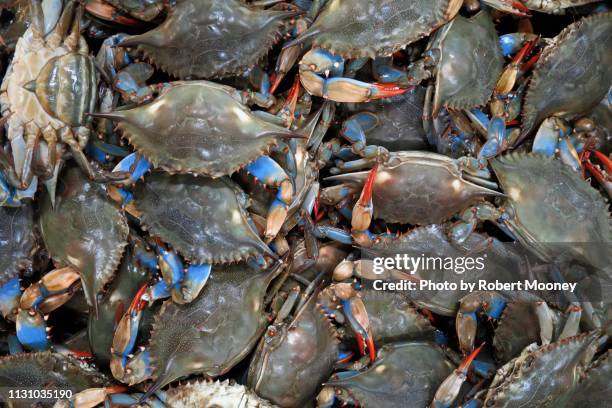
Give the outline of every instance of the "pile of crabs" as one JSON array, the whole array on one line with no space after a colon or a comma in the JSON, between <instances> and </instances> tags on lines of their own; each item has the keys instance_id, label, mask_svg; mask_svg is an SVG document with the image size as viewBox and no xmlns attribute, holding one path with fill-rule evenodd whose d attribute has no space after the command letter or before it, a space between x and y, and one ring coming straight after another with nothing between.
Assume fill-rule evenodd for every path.
<instances>
[{"instance_id":1,"label":"pile of crabs","mask_svg":"<svg viewBox=\"0 0 612 408\"><path fill-rule=\"evenodd\" d=\"M612 405L610 333L611 223L608 200L612 194L612 9L609 2L593 0L145 0L13 0L0 3L1 132L0 137L0 402L8 407L273 407L603 407ZM488 277L511 283L526 275L550 283L578 285L578 291L473 290L375 290L372 283L453 279L453 269L374 270L375 258L401 255L420 257L485 257ZM461 279L475 282L483 276L467 272Z\"/></svg>"}]
</instances>

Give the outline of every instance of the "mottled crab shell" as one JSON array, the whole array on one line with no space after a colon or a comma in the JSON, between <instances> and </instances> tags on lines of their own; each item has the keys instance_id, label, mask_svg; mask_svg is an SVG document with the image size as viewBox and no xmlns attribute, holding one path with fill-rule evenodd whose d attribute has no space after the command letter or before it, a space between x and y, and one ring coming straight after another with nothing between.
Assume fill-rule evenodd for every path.
<instances>
[{"instance_id":1,"label":"mottled crab shell","mask_svg":"<svg viewBox=\"0 0 612 408\"><path fill-rule=\"evenodd\" d=\"M330 0L312 25L297 41L313 40L313 46L320 47L347 58L355 58L385 56L391 55L403 47L428 35L434 30L447 22L455 16L462 4L461 0L400 0L396 1L378 0Z\"/></svg>"},{"instance_id":2,"label":"mottled crab shell","mask_svg":"<svg viewBox=\"0 0 612 408\"><path fill-rule=\"evenodd\" d=\"M207 81L174 82L160 96L151 103L134 108L100 115L119 122L118 126L136 149L157 167L171 173L186 173L216 177L231 174L263 155L282 137L290 137L294 135L286 129L261 119L234 97L235 89Z\"/></svg>"},{"instance_id":3,"label":"mottled crab shell","mask_svg":"<svg viewBox=\"0 0 612 408\"><path fill-rule=\"evenodd\" d=\"M476 16L469 18L458 16L437 32L432 44L436 48L440 50L440 60L437 65L436 74L436 89L433 104L433 114L435 117L441 107L458 110L472 108L485 105L491 96L494 88L503 68L503 59L496 29L490 14L485 11L480 11Z\"/></svg>"},{"instance_id":4,"label":"mottled crab shell","mask_svg":"<svg viewBox=\"0 0 612 408\"><path fill-rule=\"evenodd\" d=\"M245 357L255 345L267 326L268 322L264 311L266 291L271 281L281 272L282 264L279 263L271 269L263 272L250 268L244 263L217 268L211 275L199 296L192 303L180 305L168 300L162 306L160 313L156 316L151 336L150 351L155 382L148 391L150 393L182 377L199 373L211 378L224 374Z\"/></svg>"},{"instance_id":5,"label":"mottled crab shell","mask_svg":"<svg viewBox=\"0 0 612 408\"><path fill-rule=\"evenodd\" d=\"M381 99L365 103L355 104L352 110L372 112L377 118L375 127L367 131L366 135L368 144L379 145L384 147L391 151L414 150L425 150L427 146L426 134L423 125L423 110L425 99L426 88L422 86L417 86L403 94L395 97Z\"/></svg>"},{"instance_id":6,"label":"mottled crab shell","mask_svg":"<svg viewBox=\"0 0 612 408\"><path fill-rule=\"evenodd\" d=\"M40 225L43 240L50 255L57 265L70 266L79 271L87 303L97 309L96 296L112 278L119 264L127 242L128 226L124 213L108 199L104 187L87 179L78 168L72 167L65 170L60 177L55 207L52 206L48 195L44 195L41 206Z\"/></svg>"},{"instance_id":7,"label":"mottled crab shell","mask_svg":"<svg viewBox=\"0 0 612 408\"><path fill-rule=\"evenodd\" d=\"M288 324L279 324L271 326L266 334L260 341L249 369L248 386L261 396L282 407L304 407L314 397L322 382L328 379L338 358L338 341L336 331L322 310L316 303L316 296L312 296L308 302L298 311L294 319Z\"/></svg>"},{"instance_id":8,"label":"mottled crab shell","mask_svg":"<svg viewBox=\"0 0 612 408\"><path fill-rule=\"evenodd\" d=\"M521 137L526 137L546 118L554 115L570 117L585 113L597 105L607 93L612 84L612 13L608 12L587 17L568 26L545 48L534 70L524 102Z\"/></svg>"},{"instance_id":9,"label":"mottled crab shell","mask_svg":"<svg viewBox=\"0 0 612 408\"><path fill-rule=\"evenodd\" d=\"M406 296L401 293L386 291L379 291L363 288L360 292L360 296L365 306L374 340L377 345L394 342L414 340L435 342L436 337L436 333L434 328L426 317L416 309ZM349 336L354 338L354 333L351 329Z\"/></svg>"},{"instance_id":10,"label":"mottled crab shell","mask_svg":"<svg viewBox=\"0 0 612 408\"><path fill-rule=\"evenodd\" d=\"M594 407L604 407L612 401L612 387L610 387L610 379L612 376L612 350L608 349L605 353L596 360L585 372L570 399L568 406L573 408Z\"/></svg>"},{"instance_id":11,"label":"mottled crab shell","mask_svg":"<svg viewBox=\"0 0 612 408\"><path fill-rule=\"evenodd\" d=\"M585 371L597 349L600 332L591 332L578 335L538 348L533 351L527 349L518 357L499 369L487 394L484 407L555 407L566 406L564 403L577 385L581 376Z\"/></svg>"},{"instance_id":12,"label":"mottled crab shell","mask_svg":"<svg viewBox=\"0 0 612 408\"><path fill-rule=\"evenodd\" d=\"M370 248L362 248L362 253L370 259L377 257L389 257L394 258L398 255L402 256L407 255L411 257L452 258L464 257L468 254L477 253L481 256L486 257L486 268L482 270L473 269L463 274L457 274L457 268L427 268L423 267L414 271L414 277L439 282L451 281L456 282L461 279L467 282L476 282L480 279L496 279L502 282L515 282L517 271L524 271L526 267L524 259L508 245L504 245L498 240L483 234L473 233L460 245L453 243L450 239L446 225L433 224L425 227L414 228L407 233L397 237L390 235L381 235ZM453 290L430 291L421 290L417 291L404 292L408 299L431 310L436 313L446 316L455 316L460 299L469 293L464 290ZM486 241L486 247L483 251L483 245Z\"/></svg>"},{"instance_id":13,"label":"mottled crab shell","mask_svg":"<svg viewBox=\"0 0 612 408\"><path fill-rule=\"evenodd\" d=\"M19 207L14 208L8 207L0 207L0 286L4 285L7 281L18 275L20 271L28 267L31 263L31 257L35 244L34 236L32 231L34 226L32 206L28 203L24 203Z\"/></svg>"},{"instance_id":14,"label":"mottled crab shell","mask_svg":"<svg viewBox=\"0 0 612 408\"><path fill-rule=\"evenodd\" d=\"M12 408L51 407L55 401L50 399L40 400L9 398L9 390L55 390L59 392L69 390L74 394L89 388L97 388L109 385L108 379L102 374L76 359L63 354L48 352L28 353L0 357L0 406Z\"/></svg>"},{"instance_id":15,"label":"mottled crab shell","mask_svg":"<svg viewBox=\"0 0 612 408\"><path fill-rule=\"evenodd\" d=\"M275 406L258 396L243 385L236 384L228 380L218 381L197 380L193 382L189 382L169 389L165 391L165 404L173 408L191 408L195 407L202 408L274 408ZM146 404L146 408L150 407Z\"/></svg>"},{"instance_id":16,"label":"mottled crab shell","mask_svg":"<svg viewBox=\"0 0 612 408\"><path fill-rule=\"evenodd\" d=\"M454 365L449 361L440 347L430 343L422 342L409 342L407 343L394 343L385 345L379 350L377 360L365 370L351 377L330 380L326 385L347 390L348 395L352 396L357 406L368 407L403 408L407 406L407 399L410 407L427 407L432 401L437 388L454 369Z\"/></svg>"},{"instance_id":17,"label":"mottled crab shell","mask_svg":"<svg viewBox=\"0 0 612 408\"><path fill-rule=\"evenodd\" d=\"M170 245L186 258L195 263L218 263L237 262L265 253L272 254L270 249L259 237L246 211L246 196L234 182L228 178L211 179L186 175L170 175L166 173L153 173L134 189L135 206L143 224L151 233Z\"/></svg>"},{"instance_id":18,"label":"mottled crab shell","mask_svg":"<svg viewBox=\"0 0 612 408\"><path fill-rule=\"evenodd\" d=\"M460 170L451 158L432 152L396 152L398 159L380 166L374 183L373 194L374 217L389 222L407 223L415 225L435 224L447 220L479 199L488 196L499 196L500 193L478 185L464 179ZM325 180L359 184L364 184L370 171L359 172L329 177Z\"/></svg>"},{"instance_id":19,"label":"mottled crab shell","mask_svg":"<svg viewBox=\"0 0 612 408\"><path fill-rule=\"evenodd\" d=\"M498 322L493 341L493 345L496 357L501 363L505 363L518 356L528 345L540 341L540 327L533 303L517 301L507 303ZM552 338L555 339L559 337L563 328L564 319L561 319L561 314L552 308L550 316L552 317L554 330Z\"/></svg>"},{"instance_id":20,"label":"mottled crab shell","mask_svg":"<svg viewBox=\"0 0 612 408\"><path fill-rule=\"evenodd\" d=\"M146 33L126 38L120 45L129 47L137 46L153 64L172 75L181 79L204 78L208 79L225 77L241 73L254 65L268 52L281 36L286 19L295 15L295 12L265 10L248 6L237 0L191 0L178 2L165 21L158 27Z\"/></svg>"},{"instance_id":21,"label":"mottled crab shell","mask_svg":"<svg viewBox=\"0 0 612 408\"><path fill-rule=\"evenodd\" d=\"M516 153L493 160L491 164L508 199L507 205L511 210L510 218L506 223L522 244L545 261L552 261L558 256L569 256L597 267L609 267L609 246L612 241L610 218L607 205L601 194L593 188L577 173L557 159L534 154L525 154Z\"/></svg>"}]
</instances>

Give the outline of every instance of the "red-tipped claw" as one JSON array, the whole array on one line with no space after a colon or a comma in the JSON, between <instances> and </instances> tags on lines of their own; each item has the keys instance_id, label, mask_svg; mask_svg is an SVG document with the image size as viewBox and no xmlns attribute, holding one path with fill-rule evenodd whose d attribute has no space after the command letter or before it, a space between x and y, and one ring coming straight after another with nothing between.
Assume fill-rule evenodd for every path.
<instances>
[{"instance_id":1,"label":"red-tipped claw","mask_svg":"<svg viewBox=\"0 0 612 408\"><path fill-rule=\"evenodd\" d=\"M375 83L371 85L375 88L370 97L371 100L378 99L387 98L401 95L408 91L411 88L402 88L396 85L392 84L381 84Z\"/></svg>"}]
</instances>

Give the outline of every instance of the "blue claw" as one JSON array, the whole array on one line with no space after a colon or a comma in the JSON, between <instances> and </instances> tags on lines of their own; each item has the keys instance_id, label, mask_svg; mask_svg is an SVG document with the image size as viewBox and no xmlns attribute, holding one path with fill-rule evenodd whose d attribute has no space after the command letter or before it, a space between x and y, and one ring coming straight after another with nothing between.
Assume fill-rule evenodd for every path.
<instances>
[{"instance_id":1,"label":"blue claw","mask_svg":"<svg viewBox=\"0 0 612 408\"><path fill-rule=\"evenodd\" d=\"M504 120L499 117L495 117L490 120L487 128L488 138L487 142L482 147L478 155L478 159L488 159L496 156L503 151L507 144L506 135L506 128Z\"/></svg>"},{"instance_id":2,"label":"blue claw","mask_svg":"<svg viewBox=\"0 0 612 408\"><path fill-rule=\"evenodd\" d=\"M164 280L160 280L154 285L149 287L148 292L151 301L157 301L155 300L165 299L171 296L170 289L167 284Z\"/></svg>"},{"instance_id":3,"label":"blue claw","mask_svg":"<svg viewBox=\"0 0 612 408\"><path fill-rule=\"evenodd\" d=\"M25 310L19 310L16 321L16 332L19 342L26 348L38 351L48 350L50 344L47 337L47 328L45 318L38 312L32 312L32 315Z\"/></svg>"},{"instance_id":4,"label":"blue claw","mask_svg":"<svg viewBox=\"0 0 612 408\"><path fill-rule=\"evenodd\" d=\"M161 271L166 287L165 292L169 293L174 301L178 303L188 303L197 297L209 278L212 269L210 264L193 264L185 269L178 255L171 251L168 251L163 248L159 247L159 263ZM156 289L156 298L161 297L164 292L162 287Z\"/></svg>"},{"instance_id":5,"label":"blue claw","mask_svg":"<svg viewBox=\"0 0 612 408\"><path fill-rule=\"evenodd\" d=\"M260 156L257 160L246 166L246 170L262 183L266 185L278 188L277 194L268 211L265 236L269 241L276 236L283 224L286 218L288 210L288 206L292 203L294 191L293 190L293 185L287 174L279 164L268 156Z\"/></svg>"},{"instance_id":6,"label":"blue claw","mask_svg":"<svg viewBox=\"0 0 612 408\"><path fill-rule=\"evenodd\" d=\"M184 279L182 289L182 295L185 301L189 302L195 299L205 285L210 275L212 268L211 264L198 264L194 265L190 265L187 269L187 272Z\"/></svg>"},{"instance_id":7,"label":"blue claw","mask_svg":"<svg viewBox=\"0 0 612 408\"><path fill-rule=\"evenodd\" d=\"M159 257L158 259L161 272L165 282L171 290L177 288L180 284L183 278L184 272L184 265L176 253L172 251L169 251L161 247L158 248L159 253Z\"/></svg>"},{"instance_id":8,"label":"blue claw","mask_svg":"<svg viewBox=\"0 0 612 408\"><path fill-rule=\"evenodd\" d=\"M14 313L18 309L19 302L21 295L21 291L18 277L14 277L2 286L0 288L0 314L5 318Z\"/></svg>"},{"instance_id":9,"label":"blue claw","mask_svg":"<svg viewBox=\"0 0 612 408\"><path fill-rule=\"evenodd\" d=\"M135 183L145 175L149 171L153 168L153 165L147 160L143 157L137 153L131 153L119 162L113 170L113 172L129 172L129 179L123 183L130 185Z\"/></svg>"},{"instance_id":10,"label":"blue claw","mask_svg":"<svg viewBox=\"0 0 612 408\"><path fill-rule=\"evenodd\" d=\"M487 306L484 311L490 317L494 319L499 319L502 313L506 306L507 302L500 296L494 296L488 304L487 302Z\"/></svg>"}]
</instances>

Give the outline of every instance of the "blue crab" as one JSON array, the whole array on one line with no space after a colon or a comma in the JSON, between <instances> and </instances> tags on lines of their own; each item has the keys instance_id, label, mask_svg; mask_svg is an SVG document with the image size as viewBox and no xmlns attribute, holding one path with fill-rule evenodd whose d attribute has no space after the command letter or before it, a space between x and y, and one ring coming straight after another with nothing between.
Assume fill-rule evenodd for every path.
<instances>
[{"instance_id":1,"label":"blue crab","mask_svg":"<svg viewBox=\"0 0 612 408\"><path fill-rule=\"evenodd\" d=\"M114 377L126 384L137 384L151 378L155 381L149 386L146 393L147 397L171 382L193 374L201 374L208 378L214 378L227 372L249 353L267 327L266 298L270 284L283 270L283 263L278 263L264 270L241 263L220 268L213 273L197 298L190 303L181 305L167 300L155 318L149 345L133 354L137 340L137 329L146 301L141 290L135 297L130 307L118 325L113 342L111 368Z\"/></svg>"},{"instance_id":2,"label":"blue crab","mask_svg":"<svg viewBox=\"0 0 612 408\"><path fill-rule=\"evenodd\" d=\"M45 7L46 16L39 1L32 1L32 25L18 41L13 59L0 88L0 104L3 116L7 118L8 138L11 143L13 160L19 180L18 188L25 189L31 184L34 176L33 165L34 156L41 157L44 169L38 174L44 178L50 194L54 198L56 181L65 146L69 147L74 159L91 179L105 180L114 177L91 166L83 151L89 139L91 119L85 113L95 109L98 75L92 57L88 55L87 43L80 35L79 28L80 12L73 1L68 2L60 17L52 21L52 14L62 8L57 0L51 8ZM45 25L53 26L57 22L55 29L46 35Z\"/></svg>"},{"instance_id":3,"label":"blue crab","mask_svg":"<svg viewBox=\"0 0 612 408\"><path fill-rule=\"evenodd\" d=\"M612 54L610 50L610 39L612 35L612 13L603 13L584 18L568 26L544 49L540 58L536 65L525 97L521 135L521 140L528 136L543 120L551 116L571 117L586 113L597 105L608 92L612 84L612 73L606 68L612 64Z\"/></svg>"},{"instance_id":4,"label":"blue crab","mask_svg":"<svg viewBox=\"0 0 612 408\"><path fill-rule=\"evenodd\" d=\"M108 113L98 113L94 116L119 122L118 126L134 147L154 166L171 173L202 175L213 177L230 175L243 167L264 184L278 188L277 196L270 206L267 219L266 237L270 239L276 235L287 215L288 207L293 202L294 188L290 178L282 167L266 154L278 144L281 139L301 138L305 137L272 122L269 115L262 115L250 110L245 104L248 95L228 86L205 81L165 83L158 97L150 103L130 109L119 110ZM133 163L134 157L124 164L117 169L125 170ZM290 99L298 97L296 88Z\"/></svg>"},{"instance_id":5,"label":"blue crab","mask_svg":"<svg viewBox=\"0 0 612 408\"><path fill-rule=\"evenodd\" d=\"M577 261L594 267L601 271L606 271L610 264L607 254L599 248L611 241L608 209L603 197L568 166L556 159L539 155L514 153L494 160L490 163L507 197L506 203L499 210L488 204L486 210L481 213L472 211L467 222L471 222L480 217L497 222L530 251L544 261L549 262Z\"/></svg>"},{"instance_id":6,"label":"blue crab","mask_svg":"<svg viewBox=\"0 0 612 408\"><path fill-rule=\"evenodd\" d=\"M335 363L339 355L337 334L331 323L317 304L317 294L311 295L309 299L296 305L299 291L293 290L274 321L267 329L259 344L249 368L248 385L259 395L280 406L286 407L303 406L316 395L321 383L331 375ZM296 309L292 317L291 310Z\"/></svg>"},{"instance_id":7,"label":"blue crab","mask_svg":"<svg viewBox=\"0 0 612 408\"><path fill-rule=\"evenodd\" d=\"M237 0L189 0L180 2L172 9L164 22L156 28L144 34L127 37L120 45L127 47L136 47L158 67L180 79L218 78L240 74L260 61L280 38L290 23L290 19L299 13L295 11L287 11L257 8Z\"/></svg>"},{"instance_id":8,"label":"blue crab","mask_svg":"<svg viewBox=\"0 0 612 408\"><path fill-rule=\"evenodd\" d=\"M376 237L368 231L369 225L375 217L386 221L422 225L436 223L449 219L474 203L487 197L501 196L501 193L491 189L495 184L488 180L488 169L478 167L483 164L466 157L456 160L435 153L414 151L415 152L391 152L380 165L375 165L372 170L329 177L327 180L342 182L340 186L331 187L322 191L322 200L334 205L346 198L354 195L361 186L362 191L351 215L351 234L354 241L363 246L369 246ZM370 165L371 160L364 159L346 163L341 167L346 170Z\"/></svg>"},{"instance_id":9,"label":"blue crab","mask_svg":"<svg viewBox=\"0 0 612 408\"><path fill-rule=\"evenodd\" d=\"M436 389L454 371L454 366L438 346L424 342L407 342L405 343L391 343L384 346L379 350L376 361L364 370L358 371L339 372L326 382L323 389L317 398L318 407L331 407L336 400L358 406L371 406L402 407L406 406L406 398L409 397L411 406L418 407L425 407L432 402Z\"/></svg>"},{"instance_id":10,"label":"blue crab","mask_svg":"<svg viewBox=\"0 0 612 408\"><path fill-rule=\"evenodd\" d=\"M53 399L18 399L12 398L8 391L27 388L40 390L44 389L57 391L58 395L63 391L69 390L74 393L80 392L90 388L100 388L112 385L108 378L91 367L71 356L59 353L45 352L38 353L26 353L0 357L0 383L4 386L0 387L0 400L9 407L14 408L30 407L35 404L42 407L53 407Z\"/></svg>"},{"instance_id":11,"label":"blue crab","mask_svg":"<svg viewBox=\"0 0 612 408\"><path fill-rule=\"evenodd\" d=\"M289 47L305 43L312 44L313 49L306 54L300 62L300 79L304 87L310 94L341 102L360 102L397 95L406 91L395 84L388 84L384 78L380 78L382 83L371 84L344 77L344 59L385 57L426 36L455 17L463 2L459 0L439 0L423 2L401 1L390 3L382 1L360 1L332 0L327 3L311 26L300 37L284 46Z\"/></svg>"},{"instance_id":12,"label":"blue crab","mask_svg":"<svg viewBox=\"0 0 612 408\"><path fill-rule=\"evenodd\" d=\"M581 394L586 390L577 388L581 378L590 365L593 358L598 349L601 335L600 331L595 331L560 340L561 341L540 347L533 345L526 348L521 355L500 368L497 373L487 392L484 402L484 407L507 407L528 404L534 406L563 406L572 396Z\"/></svg>"},{"instance_id":13,"label":"blue crab","mask_svg":"<svg viewBox=\"0 0 612 408\"><path fill-rule=\"evenodd\" d=\"M86 179L78 168L72 167L64 170L60 179L56 205L52 206L50 197L42 200L39 223L42 238L48 251L58 268L44 275L40 281L27 288L20 300L20 309L17 318L17 334L22 344L38 349L47 349L48 345L45 315L69 300L78 286L82 285L87 302L97 314L97 295L112 278L127 244L128 226L123 212L109 200L103 187Z\"/></svg>"}]
</instances>

